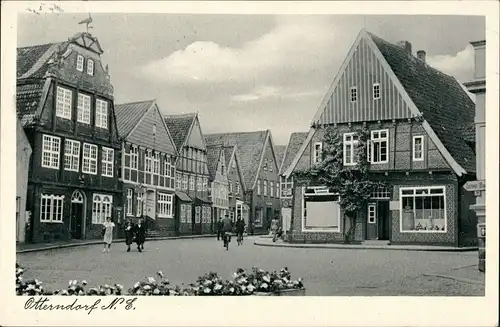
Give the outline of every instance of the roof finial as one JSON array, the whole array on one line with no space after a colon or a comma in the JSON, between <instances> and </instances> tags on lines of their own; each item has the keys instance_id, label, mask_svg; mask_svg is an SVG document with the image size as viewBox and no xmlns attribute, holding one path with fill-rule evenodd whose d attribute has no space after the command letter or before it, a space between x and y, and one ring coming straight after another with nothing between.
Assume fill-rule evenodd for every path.
<instances>
[{"instance_id":1,"label":"roof finial","mask_svg":"<svg viewBox=\"0 0 500 327\"><path fill-rule=\"evenodd\" d=\"M78 23L79 24L86 24L86 32L89 33L89 29L94 27L90 26L90 25L93 21L93 20L90 13L89 12L89 16L88 18L83 20Z\"/></svg>"}]
</instances>

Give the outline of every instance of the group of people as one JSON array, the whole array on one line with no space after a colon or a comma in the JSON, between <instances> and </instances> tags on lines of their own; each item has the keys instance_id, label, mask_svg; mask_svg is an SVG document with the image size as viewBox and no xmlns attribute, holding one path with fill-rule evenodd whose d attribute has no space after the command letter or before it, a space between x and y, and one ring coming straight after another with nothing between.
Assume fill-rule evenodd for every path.
<instances>
[{"instance_id":1,"label":"group of people","mask_svg":"<svg viewBox=\"0 0 500 327\"><path fill-rule=\"evenodd\" d=\"M127 247L127 252L131 251L130 245L135 241L138 250L140 253L144 249L144 245L146 236L146 228L141 218L135 225L130 218L125 225L125 239ZM105 223L103 224L103 228L102 232L104 240L104 247L103 252L110 252L111 245L113 237L113 230L115 226L110 217L107 217Z\"/></svg>"},{"instance_id":2,"label":"group of people","mask_svg":"<svg viewBox=\"0 0 500 327\"><path fill-rule=\"evenodd\" d=\"M237 235L237 244L242 246L243 242L243 235L245 231L245 223L243 219L239 215L234 225L232 221L227 213L224 218L225 219L219 218L217 225L217 240L220 240L222 238L224 246L227 248L227 245L230 241L233 230Z\"/></svg>"}]
</instances>

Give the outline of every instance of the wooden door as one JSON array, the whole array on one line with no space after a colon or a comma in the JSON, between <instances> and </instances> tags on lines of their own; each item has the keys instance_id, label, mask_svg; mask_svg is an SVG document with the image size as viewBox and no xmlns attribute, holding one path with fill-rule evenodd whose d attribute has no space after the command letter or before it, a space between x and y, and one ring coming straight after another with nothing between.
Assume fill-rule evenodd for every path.
<instances>
[{"instance_id":1,"label":"wooden door","mask_svg":"<svg viewBox=\"0 0 500 327\"><path fill-rule=\"evenodd\" d=\"M72 203L72 207L71 214L72 212L71 223L71 234L73 239L80 239L82 238L83 210L83 203Z\"/></svg>"},{"instance_id":2,"label":"wooden door","mask_svg":"<svg viewBox=\"0 0 500 327\"><path fill-rule=\"evenodd\" d=\"M391 219L389 207L389 201L379 201L377 205L378 235L378 240L390 240L391 223Z\"/></svg>"},{"instance_id":3,"label":"wooden door","mask_svg":"<svg viewBox=\"0 0 500 327\"><path fill-rule=\"evenodd\" d=\"M377 208L377 204L375 203L369 203L367 207L367 224L366 239L369 240L377 240L379 236L378 229Z\"/></svg>"}]
</instances>

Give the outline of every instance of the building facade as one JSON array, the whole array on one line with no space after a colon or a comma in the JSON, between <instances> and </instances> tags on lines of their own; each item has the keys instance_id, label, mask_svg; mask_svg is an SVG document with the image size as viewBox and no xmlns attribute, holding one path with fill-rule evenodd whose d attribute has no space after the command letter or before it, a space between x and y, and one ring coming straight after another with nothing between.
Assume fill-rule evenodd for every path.
<instances>
[{"instance_id":1,"label":"building facade","mask_svg":"<svg viewBox=\"0 0 500 327\"><path fill-rule=\"evenodd\" d=\"M229 216L232 221L236 221L240 217L244 220L247 231L249 224L250 208L245 199L246 188L239 159L239 157L237 145L223 147L225 155L228 179L228 184Z\"/></svg>"},{"instance_id":2,"label":"building facade","mask_svg":"<svg viewBox=\"0 0 500 327\"><path fill-rule=\"evenodd\" d=\"M178 151L179 155L176 161L176 213L177 233L181 235L202 234L210 232L212 223L211 210L212 204L209 198L208 183L209 175L207 161L207 151L197 112L192 114L163 116Z\"/></svg>"},{"instance_id":3,"label":"building facade","mask_svg":"<svg viewBox=\"0 0 500 327\"><path fill-rule=\"evenodd\" d=\"M209 145L207 148L207 160L209 175L209 198L212 203L212 209L211 232L216 232L216 223L219 219L223 219L228 212L229 208L229 197L227 169L225 155L222 145Z\"/></svg>"},{"instance_id":4,"label":"building facade","mask_svg":"<svg viewBox=\"0 0 500 327\"><path fill-rule=\"evenodd\" d=\"M17 119L16 134L17 141L16 154L16 243L25 243L26 237L26 225L29 220L26 216L26 202L28 182L28 173L32 151L32 149L19 119Z\"/></svg>"},{"instance_id":5,"label":"building facade","mask_svg":"<svg viewBox=\"0 0 500 327\"><path fill-rule=\"evenodd\" d=\"M119 136L122 143L122 155L121 178L123 182L123 198L124 207L123 217L134 220L138 218L144 219L149 233L158 236L171 236L176 235L176 225L174 217L175 179L175 163L177 156L177 151L155 100L145 101L115 105L115 111Z\"/></svg>"},{"instance_id":6,"label":"building facade","mask_svg":"<svg viewBox=\"0 0 500 327\"><path fill-rule=\"evenodd\" d=\"M50 242L59 240L101 238L102 224L108 216L116 220L121 204L122 185L118 178L120 162L120 145L117 133L113 99L113 90L107 68L101 65L102 49L97 39L88 33L78 33L66 42L32 46L17 49L17 112L33 151L29 172L26 209L31 215L27 237L31 242Z\"/></svg>"},{"instance_id":7,"label":"building facade","mask_svg":"<svg viewBox=\"0 0 500 327\"><path fill-rule=\"evenodd\" d=\"M248 226L250 232L259 233L268 232L272 218L279 218L280 211L279 190L278 165L274 149L271 132L268 130L262 131L240 133L210 134L205 137L207 144L224 144L224 146L237 145L242 170L246 188L245 200L248 204L250 208L249 213L249 222Z\"/></svg>"},{"instance_id":8,"label":"building facade","mask_svg":"<svg viewBox=\"0 0 500 327\"><path fill-rule=\"evenodd\" d=\"M342 136L343 166L356 166L358 161L359 130L365 128L369 129L368 151L369 169L372 180L384 180L387 186L373 191L370 200L364 209L356 214L355 225L350 226L339 205L338 195L316 181L294 178L292 205L292 232L287 236L290 242L342 242L346 232L353 231L354 241L378 240L395 244L435 244L457 246L475 244L476 215L469 208L472 198L462 187L464 183L475 178L475 154L464 132L474 120L473 102L455 79L436 70L425 63L425 51L417 51L417 57L413 56L410 43L405 41L394 45L362 29L314 118L306 138L290 165L283 174L286 179L294 176L293 172L299 169L307 169L322 159L323 139L326 128L333 128Z\"/></svg>"}]
</instances>

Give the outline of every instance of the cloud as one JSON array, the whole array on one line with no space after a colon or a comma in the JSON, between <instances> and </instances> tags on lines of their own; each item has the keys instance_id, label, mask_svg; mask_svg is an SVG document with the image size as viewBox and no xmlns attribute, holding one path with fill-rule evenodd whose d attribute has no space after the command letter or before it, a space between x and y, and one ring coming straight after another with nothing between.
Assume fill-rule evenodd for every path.
<instances>
[{"instance_id":1,"label":"cloud","mask_svg":"<svg viewBox=\"0 0 500 327\"><path fill-rule=\"evenodd\" d=\"M453 55L448 55L428 56L427 62L432 66L441 71L445 73L453 76L461 82L466 82L472 79L474 68L474 50L472 45L467 45L464 49Z\"/></svg>"}]
</instances>

